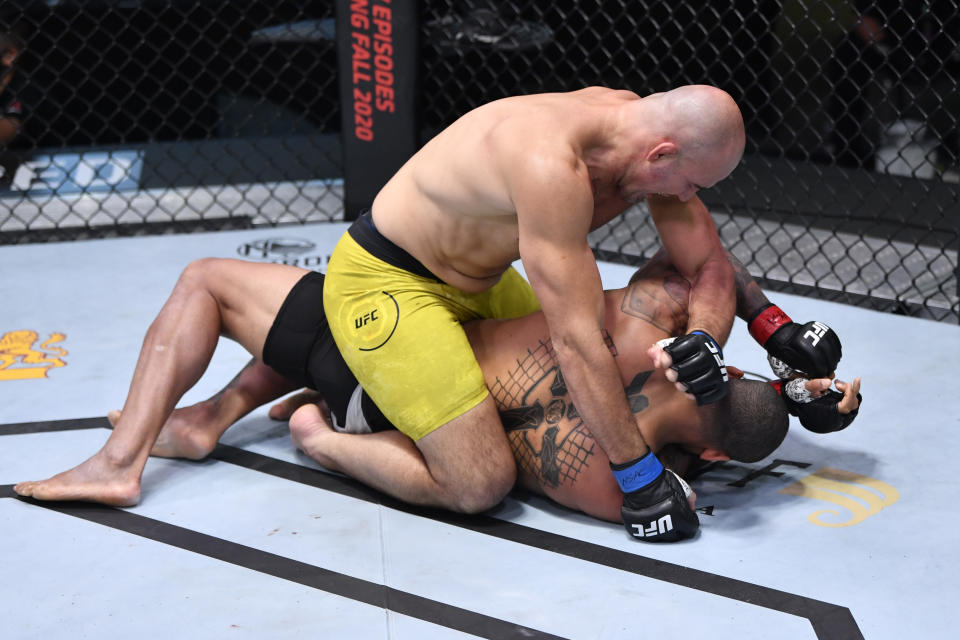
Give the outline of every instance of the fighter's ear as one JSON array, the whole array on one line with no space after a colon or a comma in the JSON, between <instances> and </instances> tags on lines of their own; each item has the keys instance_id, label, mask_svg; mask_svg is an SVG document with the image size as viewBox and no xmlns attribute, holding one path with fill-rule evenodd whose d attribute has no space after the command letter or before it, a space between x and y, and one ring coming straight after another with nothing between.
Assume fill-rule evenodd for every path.
<instances>
[{"instance_id":1,"label":"fighter's ear","mask_svg":"<svg viewBox=\"0 0 960 640\"><path fill-rule=\"evenodd\" d=\"M706 448L700 453L700 458L707 461L729 461L730 457L719 449Z\"/></svg>"},{"instance_id":2,"label":"fighter's ear","mask_svg":"<svg viewBox=\"0 0 960 640\"><path fill-rule=\"evenodd\" d=\"M678 147L673 141L664 141L659 143L650 150L645 159L650 162L655 162L670 159L678 154Z\"/></svg>"}]
</instances>

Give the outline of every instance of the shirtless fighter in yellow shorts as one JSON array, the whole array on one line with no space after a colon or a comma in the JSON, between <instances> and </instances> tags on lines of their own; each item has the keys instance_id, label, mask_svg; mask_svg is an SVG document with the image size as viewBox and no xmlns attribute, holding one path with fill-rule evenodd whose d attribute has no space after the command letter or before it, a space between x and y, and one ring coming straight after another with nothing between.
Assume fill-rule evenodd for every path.
<instances>
[{"instance_id":1,"label":"shirtless fighter in yellow shorts","mask_svg":"<svg viewBox=\"0 0 960 640\"><path fill-rule=\"evenodd\" d=\"M367 214L357 221L335 249L327 273L324 302L332 333L347 363L383 413L416 443L415 455L398 459L392 446L364 443L362 469L358 452L343 450L338 465L369 484L408 502L473 513L496 504L514 484L514 464L497 411L459 323L470 319L508 317L534 309L534 292L542 310L569 390L625 491L625 518L649 521L673 512L677 519L695 520L675 482L651 454L637 429L602 334L604 309L599 273L586 235L644 198L670 259L693 284L689 332L669 348L675 376L705 403L721 398L726 391L726 376L718 343L726 338L719 326L733 311L732 275L710 215L694 193L725 178L740 161L745 139L740 111L727 93L709 86L688 86L642 98L632 92L593 87L574 92L521 96L495 101L467 113L420 149L379 192ZM522 259L532 290L509 270L512 261ZM710 287L722 295L702 295Z\"/></svg>"}]
</instances>

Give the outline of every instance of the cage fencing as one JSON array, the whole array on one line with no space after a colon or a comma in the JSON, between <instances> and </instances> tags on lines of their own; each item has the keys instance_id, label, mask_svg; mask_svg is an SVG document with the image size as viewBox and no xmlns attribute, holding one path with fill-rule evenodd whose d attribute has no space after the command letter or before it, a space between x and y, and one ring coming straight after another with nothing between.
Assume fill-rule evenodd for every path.
<instances>
[{"instance_id":1,"label":"cage fencing","mask_svg":"<svg viewBox=\"0 0 960 640\"><path fill-rule=\"evenodd\" d=\"M484 102L509 95L604 85L646 94L683 84L706 83L726 89L741 105L748 136L745 159L731 177L702 193L726 245L767 287L936 320L958 321L958 249L960 158L960 0L737 0L727 3L681 3L656 0L352 0L292 2L154 0L3 3L0 20L8 35L2 50L17 49L15 61L1 69L2 105L21 125L0 156L0 243L302 223L344 219L344 189L355 183L341 106L350 62L343 57L345 12L378 6L413 12L415 24L394 23L391 37L417 43L416 69L391 69L392 73L416 73L417 110L412 138L420 144L466 111ZM598 256L621 262L639 262L656 250L656 231L641 205L590 235Z\"/></svg>"}]
</instances>

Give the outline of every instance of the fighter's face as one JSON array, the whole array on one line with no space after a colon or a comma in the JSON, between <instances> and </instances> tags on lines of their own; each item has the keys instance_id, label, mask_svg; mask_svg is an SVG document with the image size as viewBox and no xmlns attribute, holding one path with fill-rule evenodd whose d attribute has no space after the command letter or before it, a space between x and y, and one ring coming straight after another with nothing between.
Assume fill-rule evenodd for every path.
<instances>
[{"instance_id":1,"label":"fighter's face","mask_svg":"<svg viewBox=\"0 0 960 640\"><path fill-rule=\"evenodd\" d=\"M627 171L620 183L621 195L626 202L635 203L650 195L674 196L685 202L693 198L699 190L713 185L716 181L704 171L700 170L695 166L688 168L678 161L674 160L671 165L655 166L644 172L639 166Z\"/></svg>"}]
</instances>

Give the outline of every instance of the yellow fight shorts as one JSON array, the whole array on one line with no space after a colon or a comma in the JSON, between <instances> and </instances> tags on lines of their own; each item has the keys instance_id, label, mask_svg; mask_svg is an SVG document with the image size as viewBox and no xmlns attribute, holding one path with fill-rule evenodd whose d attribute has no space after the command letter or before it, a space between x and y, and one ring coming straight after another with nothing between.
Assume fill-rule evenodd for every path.
<instances>
[{"instance_id":1,"label":"yellow fight shorts","mask_svg":"<svg viewBox=\"0 0 960 640\"><path fill-rule=\"evenodd\" d=\"M477 294L467 294L437 279L420 262L377 232L369 212L363 214L340 240L329 262L323 293L323 302L332 335L348 366L387 419L415 441L479 404L489 394L483 376L461 324L472 319L520 317L540 309L530 285L511 267L493 288Z\"/></svg>"}]
</instances>

